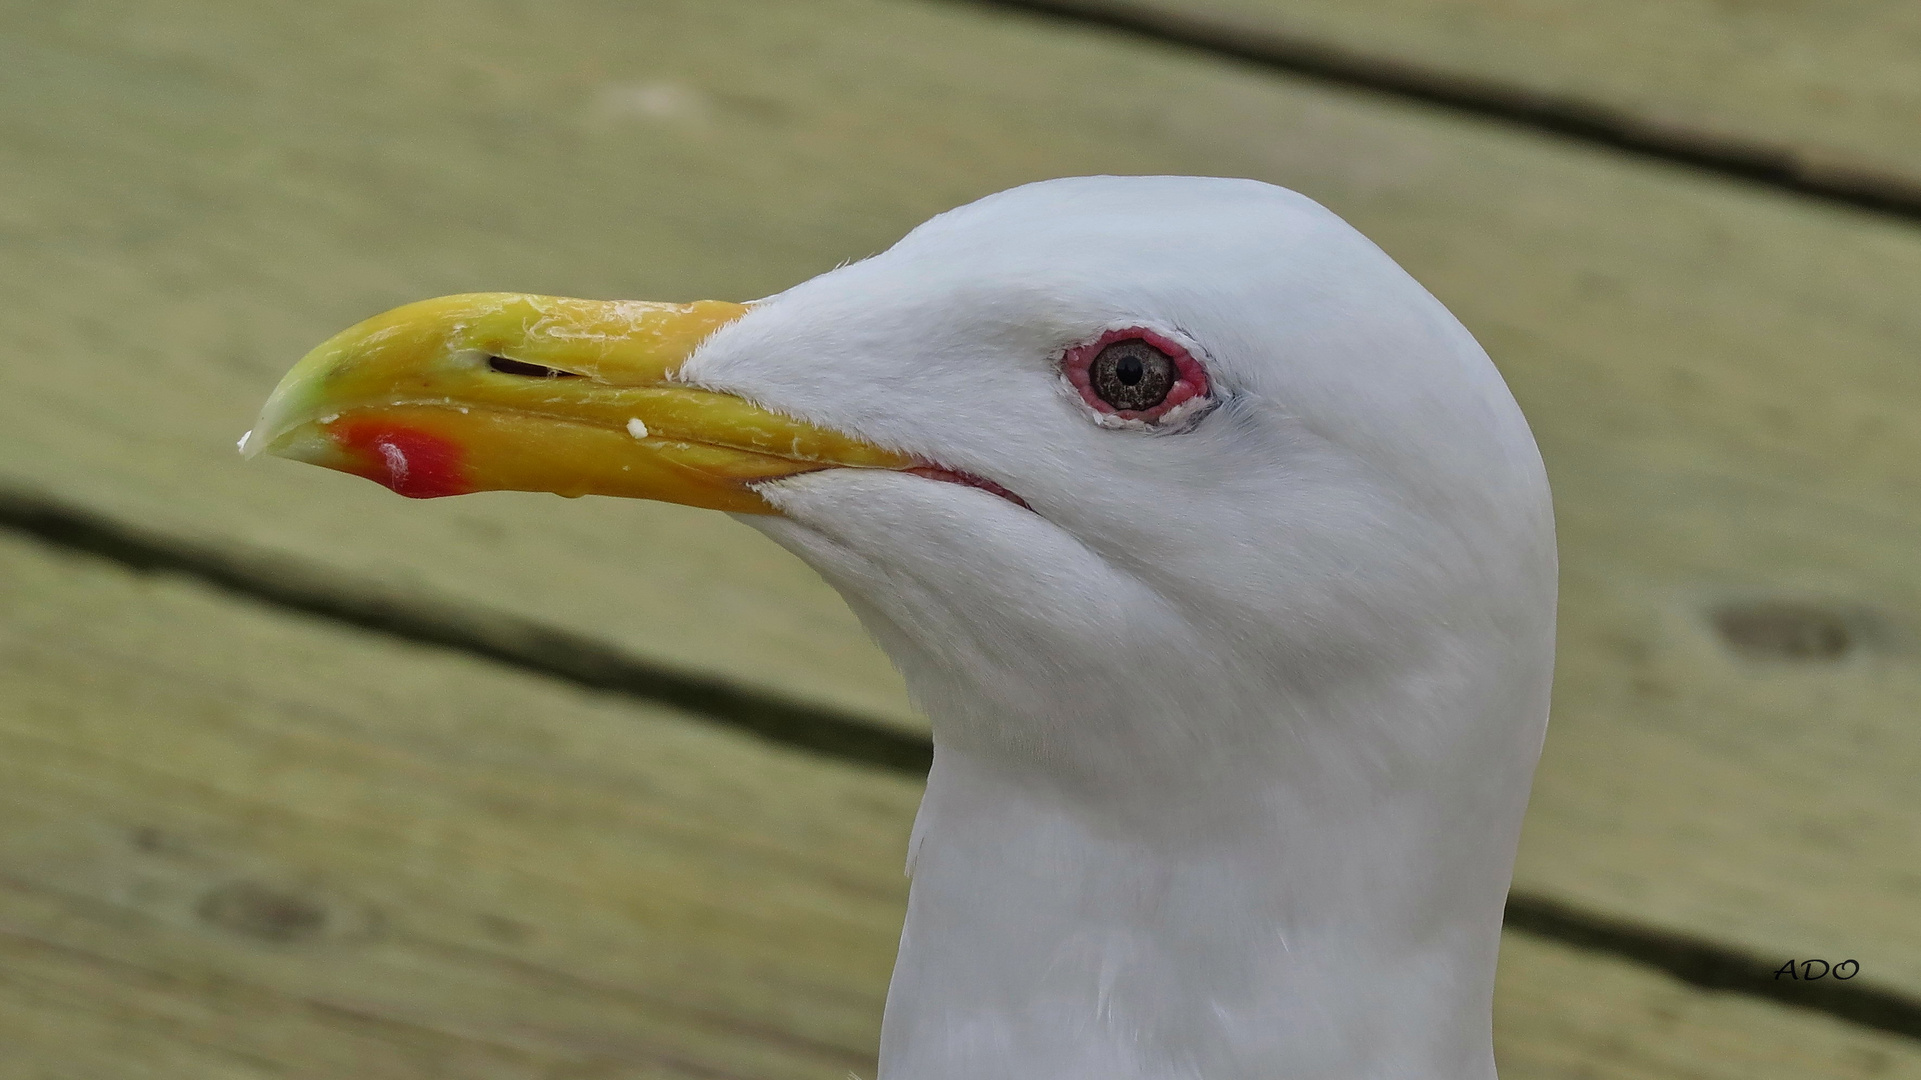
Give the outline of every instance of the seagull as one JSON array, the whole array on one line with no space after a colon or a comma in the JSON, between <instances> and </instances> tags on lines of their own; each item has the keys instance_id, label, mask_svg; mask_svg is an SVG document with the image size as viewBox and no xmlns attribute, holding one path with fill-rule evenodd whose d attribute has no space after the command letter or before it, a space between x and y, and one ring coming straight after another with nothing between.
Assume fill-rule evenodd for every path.
<instances>
[{"instance_id":1,"label":"seagull","mask_svg":"<svg viewBox=\"0 0 1921 1080\"><path fill-rule=\"evenodd\" d=\"M653 498L729 511L801 558L837 589L901 672L934 731L933 764L909 845L910 898L880 1036L880 1080L1251 1080L1271 1078L1493 1078L1491 1004L1504 901L1549 704L1558 575L1549 487L1533 436L1501 376L1465 328L1387 254L1307 196L1248 179L1111 176L1061 179L1015 188L934 217L883 252L753 303L594 301L504 293L458 295L405 306L346 330L304 358L274 392L242 447L342 469L419 498L498 489Z\"/></svg>"}]
</instances>

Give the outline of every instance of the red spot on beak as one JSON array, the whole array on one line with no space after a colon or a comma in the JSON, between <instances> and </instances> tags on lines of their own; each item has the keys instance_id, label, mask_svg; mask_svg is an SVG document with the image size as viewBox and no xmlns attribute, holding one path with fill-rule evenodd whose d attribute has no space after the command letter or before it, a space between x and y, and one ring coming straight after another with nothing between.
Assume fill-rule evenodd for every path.
<instances>
[{"instance_id":1,"label":"red spot on beak","mask_svg":"<svg viewBox=\"0 0 1921 1080\"><path fill-rule=\"evenodd\" d=\"M351 470L409 498L430 498L468 493L473 490L464 481L461 448L450 440L428 432L375 420L349 420L337 422L330 432L338 445L351 453L359 467Z\"/></svg>"}]
</instances>

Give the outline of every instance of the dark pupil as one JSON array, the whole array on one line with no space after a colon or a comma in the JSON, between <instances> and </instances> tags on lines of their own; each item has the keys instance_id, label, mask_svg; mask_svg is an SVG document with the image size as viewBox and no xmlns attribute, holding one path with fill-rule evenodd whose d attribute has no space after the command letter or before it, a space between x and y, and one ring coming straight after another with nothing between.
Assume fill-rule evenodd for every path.
<instances>
[{"instance_id":1,"label":"dark pupil","mask_svg":"<svg viewBox=\"0 0 1921 1080\"><path fill-rule=\"evenodd\" d=\"M1145 341L1135 339L1115 343L1102 350L1090 365L1090 383L1098 398L1120 411L1146 411L1161 404L1179 378L1178 369L1172 360Z\"/></svg>"}]
</instances>

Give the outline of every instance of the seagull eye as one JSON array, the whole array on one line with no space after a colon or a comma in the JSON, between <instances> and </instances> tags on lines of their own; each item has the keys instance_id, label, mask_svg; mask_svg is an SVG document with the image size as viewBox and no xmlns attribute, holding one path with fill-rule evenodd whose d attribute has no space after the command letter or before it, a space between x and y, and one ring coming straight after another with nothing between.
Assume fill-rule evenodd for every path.
<instances>
[{"instance_id":1,"label":"seagull eye","mask_svg":"<svg viewBox=\"0 0 1921 1080\"><path fill-rule=\"evenodd\" d=\"M1069 350L1063 359L1062 373L1086 404L1100 414L1106 427L1125 421L1130 428L1156 424L1183 405L1207 395L1209 384L1205 369L1180 344L1161 334L1141 327L1106 332L1098 339Z\"/></svg>"},{"instance_id":2,"label":"seagull eye","mask_svg":"<svg viewBox=\"0 0 1921 1080\"><path fill-rule=\"evenodd\" d=\"M1089 372L1091 388L1101 400L1118 411L1145 411L1161 404L1180 377L1173 360L1140 339L1112 343L1100 351L1091 362Z\"/></svg>"}]
</instances>

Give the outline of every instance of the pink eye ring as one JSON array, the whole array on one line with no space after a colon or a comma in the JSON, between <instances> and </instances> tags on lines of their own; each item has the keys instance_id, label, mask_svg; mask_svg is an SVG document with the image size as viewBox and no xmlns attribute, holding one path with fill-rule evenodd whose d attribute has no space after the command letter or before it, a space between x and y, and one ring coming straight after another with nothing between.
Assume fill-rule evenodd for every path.
<instances>
[{"instance_id":1,"label":"pink eye ring","mask_svg":"<svg viewBox=\"0 0 1921 1080\"><path fill-rule=\"evenodd\" d=\"M1063 376L1103 421L1134 421L1124 426L1156 425L1178 410L1184 414L1192 410L1181 407L1207 398L1210 387L1207 372L1185 347L1163 335L1142 327L1109 330L1095 340L1069 349L1062 361Z\"/></svg>"}]
</instances>

